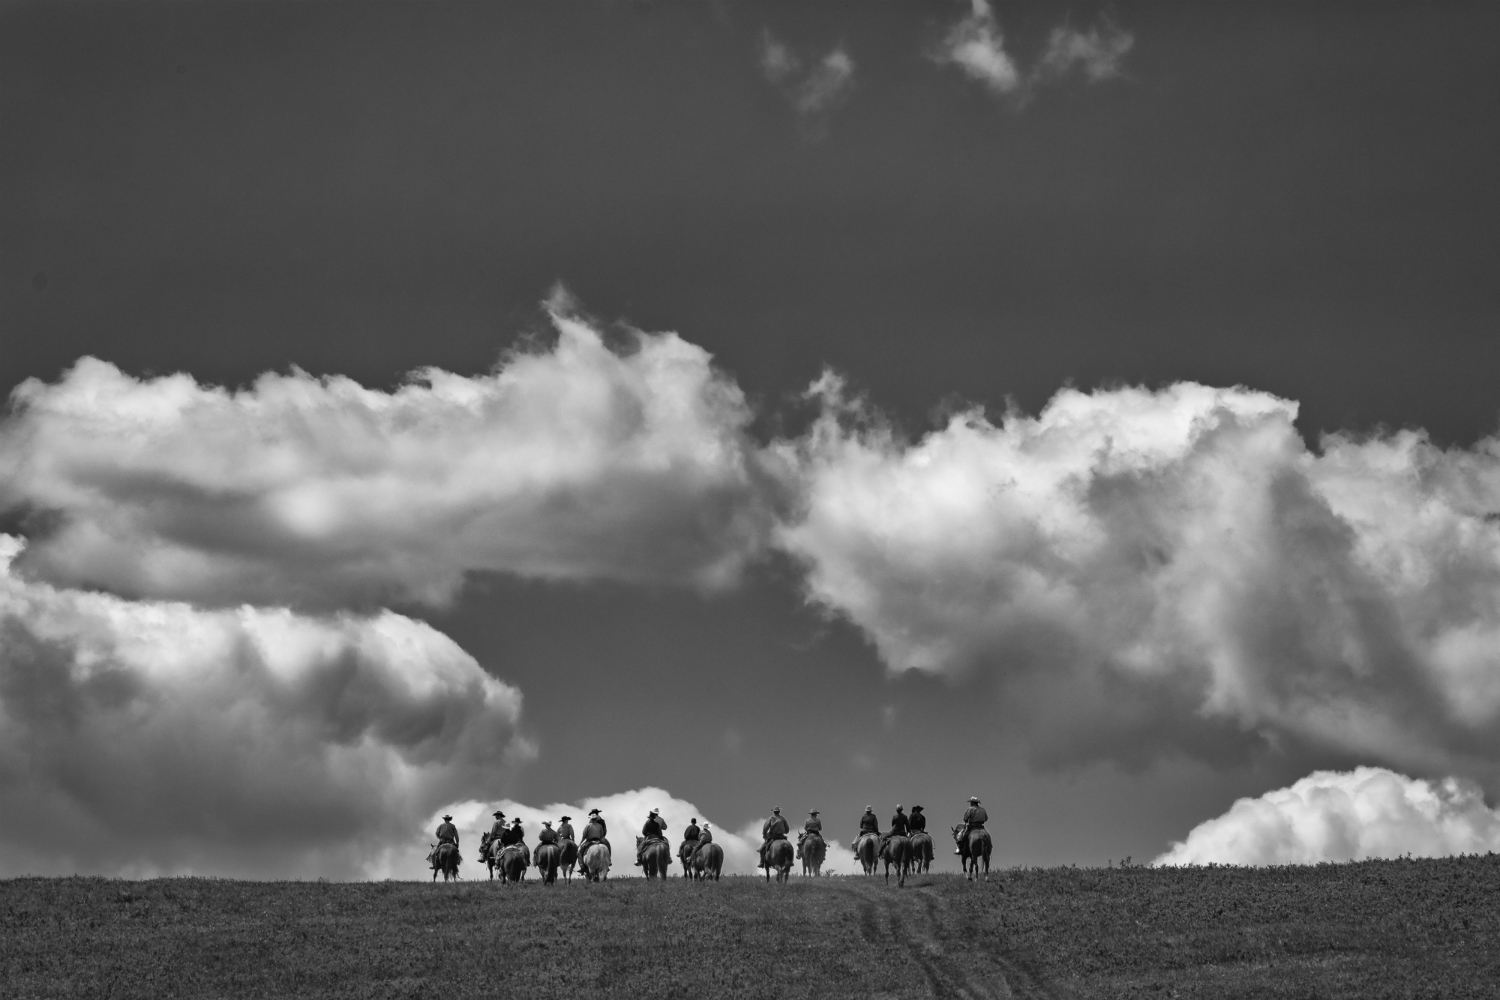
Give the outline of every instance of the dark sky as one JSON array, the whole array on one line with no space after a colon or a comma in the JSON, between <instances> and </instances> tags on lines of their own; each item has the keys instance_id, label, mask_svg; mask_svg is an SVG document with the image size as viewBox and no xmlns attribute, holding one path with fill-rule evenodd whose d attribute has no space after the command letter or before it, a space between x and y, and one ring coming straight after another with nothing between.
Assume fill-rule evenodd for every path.
<instances>
[{"instance_id":1,"label":"dark sky","mask_svg":"<svg viewBox=\"0 0 1500 1000\"><path fill-rule=\"evenodd\" d=\"M94 355L137 377L187 371L202 382L235 386L292 366L390 388L421 365L482 374L522 335L546 332L540 303L560 281L599 322L675 332L707 350L757 407L756 435L795 432L807 415L795 397L829 366L914 434L959 400L1035 413L1063 386L1243 385L1298 402L1301 434L1422 427L1437 444L1467 446L1497 430L1500 361L1499 8L1484 4L1271 3L996 5L1006 49L1025 72L1058 26L1111 23L1134 41L1110 79L1071 73L1001 96L930 56L967 4L120 3L5 3L0 50L0 385L56 380L79 356ZM1004 864L1150 857L1232 802L1300 778L1306 757L1218 765L1186 759L1045 766L1027 739L997 722L1002 691L985 677L890 676L859 628L804 601L797 567L773 555L730 591L477 575L449 609L405 605L525 694L523 725L540 754L514 777L513 798L542 804L656 784L736 826L780 803L795 815L815 803L843 837L862 804L920 801L944 821L974 792L994 806ZM762 71L768 37L810 63L839 45L857 67L844 101L810 121ZM1318 767L1359 763L1332 753Z\"/></svg>"}]
</instances>

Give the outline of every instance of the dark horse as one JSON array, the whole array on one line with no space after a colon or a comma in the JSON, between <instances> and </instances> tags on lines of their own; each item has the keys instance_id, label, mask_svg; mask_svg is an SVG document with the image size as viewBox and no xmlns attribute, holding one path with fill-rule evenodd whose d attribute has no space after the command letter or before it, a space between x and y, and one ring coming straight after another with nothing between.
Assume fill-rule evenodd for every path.
<instances>
[{"instance_id":1,"label":"dark horse","mask_svg":"<svg viewBox=\"0 0 1500 1000\"><path fill-rule=\"evenodd\" d=\"M518 843L502 848L496 861L496 867L500 868L502 881L507 883L524 881L528 865L527 853Z\"/></svg>"},{"instance_id":2,"label":"dark horse","mask_svg":"<svg viewBox=\"0 0 1500 1000\"><path fill-rule=\"evenodd\" d=\"M492 879L498 877L503 881L505 877L501 864L501 858L506 848L502 847L498 839L489 839L481 849L481 855L485 861ZM523 844L512 845L520 850L523 860L523 868L531 866L530 850Z\"/></svg>"},{"instance_id":3,"label":"dark horse","mask_svg":"<svg viewBox=\"0 0 1500 1000\"><path fill-rule=\"evenodd\" d=\"M776 878L779 883L788 881L795 858L795 853L792 844L784 838L778 838L770 843L764 850L761 867L765 868L767 881L770 881L772 870L776 870Z\"/></svg>"},{"instance_id":4,"label":"dark horse","mask_svg":"<svg viewBox=\"0 0 1500 1000\"><path fill-rule=\"evenodd\" d=\"M553 843L544 843L539 845L535 853L535 865L539 870L543 884L550 885L555 883L560 862L562 852L558 845Z\"/></svg>"},{"instance_id":5,"label":"dark horse","mask_svg":"<svg viewBox=\"0 0 1500 1000\"><path fill-rule=\"evenodd\" d=\"M904 886L905 878L911 862L911 845L908 837L901 834L896 834L889 837L882 851L882 858L885 864L885 879L888 885L891 866L895 865L898 875L898 886Z\"/></svg>"},{"instance_id":6,"label":"dark horse","mask_svg":"<svg viewBox=\"0 0 1500 1000\"><path fill-rule=\"evenodd\" d=\"M989 879L989 864L992 848L992 839L984 828L971 829L966 838L961 838L962 825L955 825L952 829L954 840L958 847L966 877L971 880L979 875L981 858L983 863L984 880Z\"/></svg>"},{"instance_id":7,"label":"dark horse","mask_svg":"<svg viewBox=\"0 0 1500 1000\"><path fill-rule=\"evenodd\" d=\"M804 839L801 845L801 851L804 875L819 876L826 854L826 843L818 833L809 833Z\"/></svg>"},{"instance_id":8,"label":"dark horse","mask_svg":"<svg viewBox=\"0 0 1500 1000\"><path fill-rule=\"evenodd\" d=\"M692 878L694 874L693 868L695 855L700 844L697 839L692 840L684 839L679 848L678 857L682 865L684 878Z\"/></svg>"},{"instance_id":9,"label":"dark horse","mask_svg":"<svg viewBox=\"0 0 1500 1000\"><path fill-rule=\"evenodd\" d=\"M911 869L914 873L930 871L931 864L934 859L934 848L932 838L924 831L918 831L911 834L910 840L911 860Z\"/></svg>"},{"instance_id":10,"label":"dark horse","mask_svg":"<svg viewBox=\"0 0 1500 1000\"><path fill-rule=\"evenodd\" d=\"M441 871L445 881L458 879L459 850L455 844L445 842L434 846L428 858L433 870L433 881L436 881L439 872Z\"/></svg>"},{"instance_id":11,"label":"dark horse","mask_svg":"<svg viewBox=\"0 0 1500 1000\"><path fill-rule=\"evenodd\" d=\"M560 842L559 866L565 881L570 883L578 860L578 848L576 842L570 839L565 839Z\"/></svg>"},{"instance_id":12,"label":"dark horse","mask_svg":"<svg viewBox=\"0 0 1500 1000\"><path fill-rule=\"evenodd\" d=\"M867 833L863 835L856 841L855 850L856 855L862 865L864 874L869 875L875 874L878 868L879 836Z\"/></svg>"},{"instance_id":13,"label":"dark horse","mask_svg":"<svg viewBox=\"0 0 1500 1000\"><path fill-rule=\"evenodd\" d=\"M658 838L647 840L637 837L637 847L641 855L641 861L644 875L649 879L658 877L667 879L671 860L670 847L666 840Z\"/></svg>"},{"instance_id":14,"label":"dark horse","mask_svg":"<svg viewBox=\"0 0 1500 1000\"><path fill-rule=\"evenodd\" d=\"M706 880L711 878L715 881L719 881L724 857L722 848L716 843L710 842L699 847L693 856L694 879Z\"/></svg>"}]
</instances>

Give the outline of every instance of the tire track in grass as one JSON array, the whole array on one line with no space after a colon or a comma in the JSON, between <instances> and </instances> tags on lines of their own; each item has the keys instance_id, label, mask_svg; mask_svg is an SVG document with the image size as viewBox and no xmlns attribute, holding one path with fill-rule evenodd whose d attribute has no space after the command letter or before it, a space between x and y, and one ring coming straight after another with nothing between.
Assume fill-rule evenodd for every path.
<instances>
[{"instance_id":1,"label":"tire track in grass","mask_svg":"<svg viewBox=\"0 0 1500 1000\"><path fill-rule=\"evenodd\" d=\"M883 885L839 887L857 901L861 937L870 945L883 948L898 946L906 950L927 981L930 994L939 1000L1055 1000L1057 995L1011 958L971 945L952 929L945 903L933 889L888 889Z\"/></svg>"}]
</instances>

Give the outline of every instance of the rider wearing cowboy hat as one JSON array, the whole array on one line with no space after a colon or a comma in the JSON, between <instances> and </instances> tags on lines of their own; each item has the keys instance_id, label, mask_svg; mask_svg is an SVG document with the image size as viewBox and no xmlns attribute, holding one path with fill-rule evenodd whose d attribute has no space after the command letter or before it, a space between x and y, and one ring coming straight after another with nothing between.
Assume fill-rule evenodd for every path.
<instances>
[{"instance_id":1,"label":"rider wearing cowboy hat","mask_svg":"<svg viewBox=\"0 0 1500 1000\"><path fill-rule=\"evenodd\" d=\"M821 837L822 824L819 818L819 810L815 809L809 811L809 819L805 821L803 829L799 835L797 843L797 858L801 859L803 844L809 835L816 834Z\"/></svg>"},{"instance_id":2,"label":"rider wearing cowboy hat","mask_svg":"<svg viewBox=\"0 0 1500 1000\"><path fill-rule=\"evenodd\" d=\"M650 812L642 828L642 838L638 847L637 858L634 864L640 867L643 863L643 853L646 843L654 839L664 839L664 833L666 829L665 821L660 818L658 810L653 808Z\"/></svg>"},{"instance_id":3,"label":"rider wearing cowboy hat","mask_svg":"<svg viewBox=\"0 0 1500 1000\"><path fill-rule=\"evenodd\" d=\"M969 806L963 814L963 827L958 838L960 844L966 842L968 835L972 829L983 829L988 818L986 810L980 804L980 799L976 796L970 796L969 801ZM956 848L954 854L962 854L961 848Z\"/></svg>"},{"instance_id":4,"label":"rider wearing cowboy hat","mask_svg":"<svg viewBox=\"0 0 1500 1000\"><path fill-rule=\"evenodd\" d=\"M760 850L760 854L763 867L765 862L767 848L775 839L785 839L789 832L789 825L785 818L781 816L780 808L775 806L771 815L763 825L763 843Z\"/></svg>"}]
</instances>

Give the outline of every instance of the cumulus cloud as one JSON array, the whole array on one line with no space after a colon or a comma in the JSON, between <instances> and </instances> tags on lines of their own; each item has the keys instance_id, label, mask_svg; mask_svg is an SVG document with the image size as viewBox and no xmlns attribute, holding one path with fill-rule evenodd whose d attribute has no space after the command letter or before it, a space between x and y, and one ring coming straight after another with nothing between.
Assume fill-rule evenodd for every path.
<instances>
[{"instance_id":1,"label":"cumulus cloud","mask_svg":"<svg viewBox=\"0 0 1500 1000\"><path fill-rule=\"evenodd\" d=\"M1478 786L1451 778L1433 782L1411 778L1382 768L1361 767L1351 772L1317 771L1287 788L1276 790L1254 799L1240 798L1224 815L1197 825L1185 839L1155 860L1157 864L1175 865L1216 863L1246 865L1304 864L1394 857L1409 854L1432 857L1500 850L1500 811L1487 807Z\"/></svg>"},{"instance_id":2,"label":"cumulus cloud","mask_svg":"<svg viewBox=\"0 0 1500 1000\"><path fill-rule=\"evenodd\" d=\"M969 77L983 84L996 94L1008 94L1021 87L1022 77L1013 59L1005 50L1003 35L988 0L972 0L969 14L953 25L933 55L938 62L955 65Z\"/></svg>"},{"instance_id":3,"label":"cumulus cloud","mask_svg":"<svg viewBox=\"0 0 1500 1000\"><path fill-rule=\"evenodd\" d=\"M1075 66L1080 67L1085 77L1092 82L1100 82L1120 75L1121 63L1134 44L1134 36L1106 18L1085 32L1066 26L1054 29L1049 38L1048 46L1037 67L1037 74L1043 78L1067 75Z\"/></svg>"},{"instance_id":4,"label":"cumulus cloud","mask_svg":"<svg viewBox=\"0 0 1500 1000\"><path fill-rule=\"evenodd\" d=\"M835 47L804 72L802 62L790 48L766 31L762 33L761 68L767 80L779 86L789 102L807 124L820 128L824 116L844 103L854 88L855 62L842 46Z\"/></svg>"},{"instance_id":5,"label":"cumulus cloud","mask_svg":"<svg viewBox=\"0 0 1500 1000\"><path fill-rule=\"evenodd\" d=\"M1145 760L1167 750L1235 760L1271 747L1425 770L1493 771L1500 747L1500 529L1500 441L1489 439L1468 450L1441 450L1414 431L1362 440L1336 435L1311 452L1295 430L1296 404L1263 393L1198 385L1059 392L1036 418L1013 412L997 424L972 409L916 441L906 441L825 376L822 415L806 437L780 446L802 483L801 509L780 529L779 544L806 565L809 598L863 628L890 669L956 676L983 670L999 680L1012 725L1031 732L1039 758Z\"/></svg>"},{"instance_id":6,"label":"cumulus cloud","mask_svg":"<svg viewBox=\"0 0 1500 1000\"><path fill-rule=\"evenodd\" d=\"M251 606L206 612L181 603L138 601L24 581L11 570L21 540L0 535L0 854L6 874L80 871L135 875L186 872L253 875L343 875L359 873L389 844L402 841L436 805L474 788L502 791L511 770L535 752L517 733L522 698L516 689L493 678L451 640L422 623L391 613L313 617Z\"/></svg>"},{"instance_id":7,"label":"cumulus cloud","mask_svg":"<svg viewBox=\"0 0 1500 1000\"><path fill-rule=\"evenodd\" d=\"M651 809L657 809L666 824L666 831L674 853L673 875L682 872L674 857L683 831L692 817L711 826L714 840L725 852L724 874L764 875L758 867L761 820L752 821L737 832L710 819L699 807L656 786L584 799L571 803L557 803L536 807L504 797L493 802L459 801L432 814L426 827L430 835L443 813L451 813L459 829L465 858L475 859L481 835L490 829L496 808L504 812L508 821L520 816L530 846L544 819L552 821L554 828L564 814L572 817L575 830L580 836L590 810L598 808L607 824L614 857L610 878L639 876L642 870L634 866L634 842ZM401 851L389 853L371 873L378 877L413 878L427 871L424 860L433 836L414 837ZM851 875L857 865L848 849L831 840L825 872ZM473 868L464 877L474 878ZM801 872L800 862L793 872Z\"/></svg>"},{"instance_id":8,"label":"cumulus cloud","mask_svg":"<svg viewBox=\"0 0 1500 1000\"><path fill-rule=\"evenodd\" d=\"M81 359L54 385L30 379L13 391L13 413L0 427L0 509L28 510L32 542L23 558L24 570L50 582L105 588L120 594L231 605L246 602L324 607L372 606L403 598L440 604L453 594L469 571L489 570L547 579L592 578L723 586L757 550L769 521L765 477L743 432L751 414L738 387L713 369L708 353L670 333L631 332L626 348L612 351L598 330L557 299L550 306L557 337L551 348L512 352L492 374L468 377L428 367L393 392L364 387L347 378L267 373L243 390L201 385L186 373L141 380L95 358Z\"/></svg>"}]
</instances>

